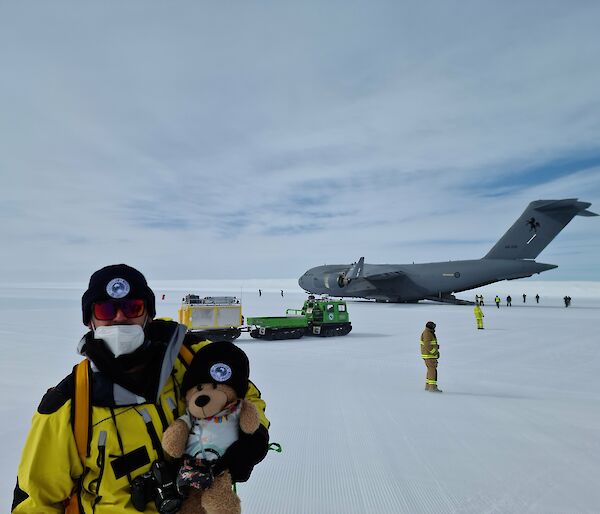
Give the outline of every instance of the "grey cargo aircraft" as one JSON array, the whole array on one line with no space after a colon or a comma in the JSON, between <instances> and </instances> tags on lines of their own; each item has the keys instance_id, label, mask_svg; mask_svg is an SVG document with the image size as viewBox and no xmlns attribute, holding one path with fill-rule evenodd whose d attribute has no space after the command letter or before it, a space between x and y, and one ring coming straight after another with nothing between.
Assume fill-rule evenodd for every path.
<instances>
[{"instance_id":1,"label":"grey cargo aircraft","mask_svg":"<svg viewBox=\"0 0 600 514\"><path fill-rule=\"evenodd\" d=\"M327 265L311 268L299 278L299 285L309 293L346 297L354 297L393 302L414 302L424 299L452 303L465 303L455 298L453 294L503 280L510 280L528 277L557 267L556 265L539 263L534 260L561 230L576 216L598 216L586 209L592 204L574 199L556 200L539 200L530 203L523 213L486 255L482 259L416 264L364 264L364 256L351 265Z\"/></svg>"}]
</instances>

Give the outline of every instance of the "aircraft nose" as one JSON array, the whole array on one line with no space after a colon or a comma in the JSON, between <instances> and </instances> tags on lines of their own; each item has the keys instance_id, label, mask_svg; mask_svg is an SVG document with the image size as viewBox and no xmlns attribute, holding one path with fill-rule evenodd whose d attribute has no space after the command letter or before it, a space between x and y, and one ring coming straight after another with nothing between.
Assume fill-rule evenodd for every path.
<instances>
[{"instance_id":1,"label":"aircraft nose","mask_svg":"<svg viewBox=\"0 0 600 514\"><path fill-rule=\"evenodd\" d=\"M308 284L308 272L306 272L299 278L298 282L301 288L306 289Z\"/></svg>"}]
</instances>

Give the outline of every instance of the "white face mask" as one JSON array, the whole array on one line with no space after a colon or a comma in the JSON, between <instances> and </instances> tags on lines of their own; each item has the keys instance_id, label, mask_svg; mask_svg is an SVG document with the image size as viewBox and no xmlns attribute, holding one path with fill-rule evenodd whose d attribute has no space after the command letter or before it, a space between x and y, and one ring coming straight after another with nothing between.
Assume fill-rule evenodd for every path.
<instances>
[{"instance_id":1,"label":"white face mask","mask_svg":"<svg viewBox=\"0 0 600 514\"><path fill-rule=\"evenodd\" d=\"M94 337L104 341L115 357L133 352L143 344L145 339L145 335L142 326L136 324L134 325L121 325L101 326L94 329Z\"/></svg>"}]
</instances>

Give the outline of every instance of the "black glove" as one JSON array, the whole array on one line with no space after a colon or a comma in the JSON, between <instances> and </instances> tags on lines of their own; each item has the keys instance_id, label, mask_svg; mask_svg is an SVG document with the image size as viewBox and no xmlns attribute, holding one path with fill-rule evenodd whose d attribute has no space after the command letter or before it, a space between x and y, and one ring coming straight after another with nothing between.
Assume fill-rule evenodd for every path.
<instances>
[{"instance_id":1,"label":"black glove","mask_svg":"<svg viewBox=\"0 0 600 514\"><path fill-rule=\"evenodd\" d=\"M230 470L233 482L243 482L247 481L255 465L264 459L267 453L269 445L269 435L267 429L261 424L254 434L248 434L240 433L239 439L233 443L226 451L222 458L218 460L213 469L216 476L226 470Z\"/></svg>"}]
</instances>

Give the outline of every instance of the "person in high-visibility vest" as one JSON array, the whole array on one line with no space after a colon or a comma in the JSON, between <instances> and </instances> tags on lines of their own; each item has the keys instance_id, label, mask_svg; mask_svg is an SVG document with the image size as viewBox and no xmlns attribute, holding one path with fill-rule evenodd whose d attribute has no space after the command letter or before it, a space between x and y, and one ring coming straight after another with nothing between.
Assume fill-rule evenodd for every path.
<instances>
[{"instance_id":1,"label":"person in high-visibility vest","mask_svg":"<svg viewBox=\"0 0 600 514\"><path fill-rule=\"evenodd\" d=\"M477 329L484 329L483 324L483 319L484 315L482 310L480 306L477 304L474 308L474 314L476 319Z\"/></svg>"},{"instance_id":2,"label":"person in high-visibility vest","mask_svg":"<svg viewBox=\"0 0 600 514\"><path fill-rule=\"evenodd\" d=\"M436 325L433 321L428 321L425 326L420 338L421 354L426 366L426 381L425 390L432 392L442 392L437 385L437 368L439 356L439 347L435 332Z\"/></svg>"}]
</instances>

